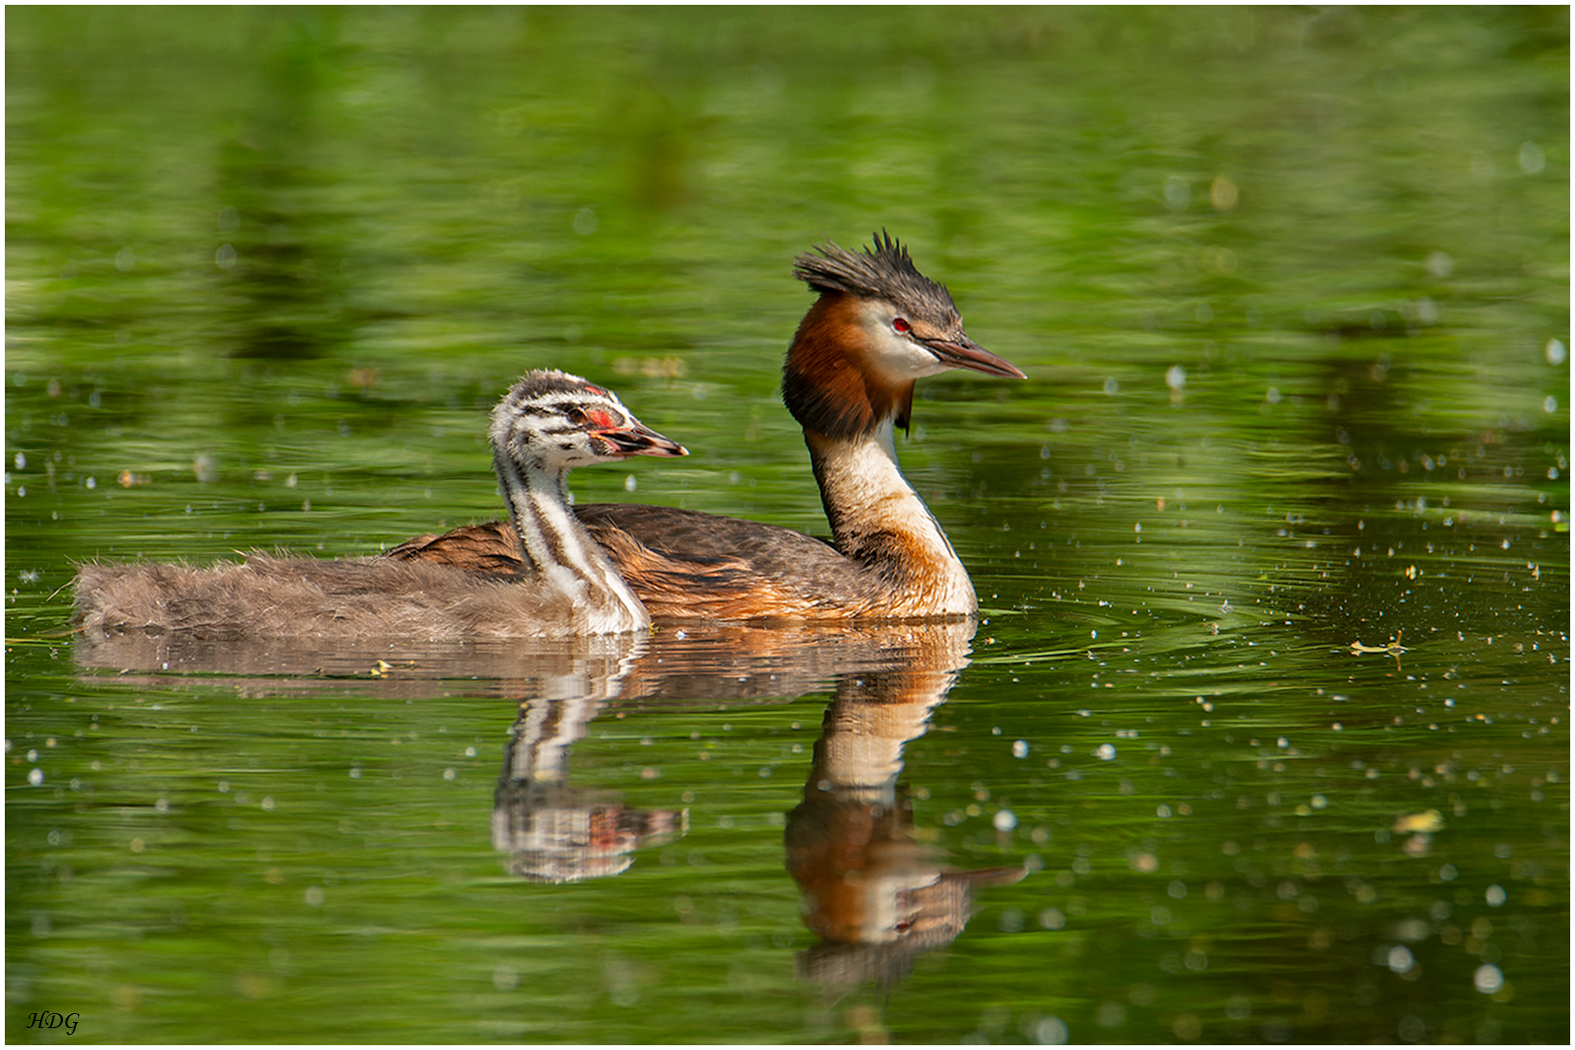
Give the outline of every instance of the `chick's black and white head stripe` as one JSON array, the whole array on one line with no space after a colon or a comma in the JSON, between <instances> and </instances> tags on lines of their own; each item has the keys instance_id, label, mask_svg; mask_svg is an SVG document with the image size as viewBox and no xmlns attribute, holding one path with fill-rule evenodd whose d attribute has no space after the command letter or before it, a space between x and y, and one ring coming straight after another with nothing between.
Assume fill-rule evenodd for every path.
<instances>
[{"instance_id":1,"label":"chick's black and white head stripe","mask_svg":"<svg viewBox=\"0 0 1575 1050\"><path fill-rule=\"evenodd\" d=\"M958 322L958 313L948 289L919 273L905 246L883 230L874 236L874 247L858 255L830 242L798 257L794 264L794 275L821 294L839 292L860 298L893 301L905 311L943 328Z\"/></svg>"},{"instance_id":2,"label":"chick's black and white head stripe","mask_svg":"<svg viewBox=\"0 0 1575 1050\"><path fill-rule=\"evenodd\" d=\"M686 449L641 423L611 391L557 370L538 370L525 375L495 407L490 435L497 453L519 464L531 463L555 472L589 464L617 461L635 455L675 457L688 455Z\"/></svg>"},{"instance_id":3,"label":"chick's black and white head stripe","mask_svg":"<svg viewBox=\"0 0 1575 1050\"><path fill-rule=\"evenodd\" d=\"M492 433L495 444L515 458L569 466L622 458L622 451L595 431L628 429L638 423L612 392L575 376L555 370L536 370L525 375L494 408Z\"/></svg>"}]
</instances>

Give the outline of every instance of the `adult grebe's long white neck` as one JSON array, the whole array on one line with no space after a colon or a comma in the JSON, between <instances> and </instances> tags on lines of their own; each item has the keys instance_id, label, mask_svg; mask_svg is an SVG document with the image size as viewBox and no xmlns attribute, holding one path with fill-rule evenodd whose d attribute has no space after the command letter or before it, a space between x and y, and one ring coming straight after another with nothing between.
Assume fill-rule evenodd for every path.
<instances>
[{"instance_id":1,"label":"adult grebe's long white neck","mask_svg":"<svg viewBox=\"0 0 1575 1050\"><path fill-rule=\"evenodd\" d=\"M847 557L875 569L890 588L896 616L970 615L977 610L976 594L966 571L937 520L900 471L895 451L893 421L888 418L874 429L852 438L830 438L806 429L806 443L837 548Z\"/></svg>"},{"instance_id":2,"label":"adult grebe's long white neck","mask_svg":"<svg viewBox=\"0 0 1575 1050\"><path fill-rule=\"evenodd\" d=\"M978 604L969 578L941 527L897 467L894 428L909 426L915 380L955 368L1022 378L1023 372L970 340L947 290L920 274L899 242L877 235L874 250L855 255L832 244L797 259L794 272L821 295L800 323L784 364L783 395L786 406L802 426L838 549L846 556L876 570L889 588L892 616L963 615L975 613Z\"/></svg>"}]
</instances>

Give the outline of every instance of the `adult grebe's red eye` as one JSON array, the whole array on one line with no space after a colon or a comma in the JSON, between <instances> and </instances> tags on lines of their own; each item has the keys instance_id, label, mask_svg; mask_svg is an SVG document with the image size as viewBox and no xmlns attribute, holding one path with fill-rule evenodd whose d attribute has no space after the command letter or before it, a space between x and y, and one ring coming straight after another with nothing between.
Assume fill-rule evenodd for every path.
<instances>
[{"instance_id":1,"label":"adult grebe's red eye","mask_svg":"<svg viewBox=\"0 0 1575 1050\"><path fill-rule=\"evenodd\" d=\"M909 322L905 319L901 317L897 317L892 322L892 327L899 333L908 333L911 329Z\"/></svg>"}]
</instances>

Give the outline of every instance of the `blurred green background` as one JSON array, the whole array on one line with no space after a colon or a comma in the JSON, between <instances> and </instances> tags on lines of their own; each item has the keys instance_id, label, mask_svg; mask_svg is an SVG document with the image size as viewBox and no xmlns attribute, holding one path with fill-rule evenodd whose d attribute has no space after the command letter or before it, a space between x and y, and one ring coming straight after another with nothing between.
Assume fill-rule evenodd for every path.
<instances>
[{"instance_id":1,"label":"blurred green background","mask_svg":"<svg viewBox=\"0 0 1575 1050\"><path fill-rule=\"evenodd\" d=\"M1569 36L1567 8L801 9L37 8L6 10L7 1039L12 1041L822 1041L1568 1041ZM575 778L649 808L690 808L690 832L609 880L549 888L506 877L486 832L497 759L520 698L554 695L524 656L430 655L445 681L400 692L192 677L124 680L78 665L66 632L73 566L85 557L216 559L253 546L345 557L498 511L482 430L486 410L522 370L555 365L612 385L643 420L691 448L690 459L577 473L579 498L648 500L826 531L797 430L775 395L781 353L810 297L789 275L792 256L827 238L852 248L883 227L908 243L921 270L950 287L975 339L1029 373L1022 384L952 374L924 382L902 463L970 566L985 609L973 661L906 758L920 828L966 868L1026 863L1030 878L979 892L981 915L895 989L830 990L794 976L793 956L811 947L782 858L782 816L798 804L834 670L743 715L698 705L707 679L776 673L727 638L694 657L692 698L601 715L574 753ZM81 1012L77 1034L27 1026L38 1011ZM1398 638L1409 652L1351 654ZM1398 830L1436 810L1439 830Z\"/></svg>"}]
</instances>

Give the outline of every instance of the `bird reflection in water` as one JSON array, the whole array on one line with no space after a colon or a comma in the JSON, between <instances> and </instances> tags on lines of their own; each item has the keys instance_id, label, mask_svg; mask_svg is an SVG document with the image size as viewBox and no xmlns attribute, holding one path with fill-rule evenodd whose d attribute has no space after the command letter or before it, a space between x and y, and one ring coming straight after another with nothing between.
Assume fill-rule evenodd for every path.
<instances>
[{"instance_id":1,"label":"bird reflection in water","mask_svg":"<svg viewBox=\"0 0 1575 1050\"><path fill-rule=\"evenodd\" d=\"M113 671L118 682L146 689L213 685L218 673L248 699L282 696L319 696L327 691L420 703L450 692L456 682L465 694L522 698L494 795L492 839L510 873L532 881L564 883L618 874L630 866L635 849L687 832L687 811L631 809L616 793L571 785L567 753L606 702L622 694L625 680L650 642L648 636L629 634L558 640L498 639L457 643L332 639L200 638L189 632L128 632L75 635L75 658L86 670Z\"/></svg>"},{"instance_id":2,"label":"bird reflection in water","mask_svg":"<svg viewBox=\"0 0 1575 1050\"><path fill-rule=\"evenodd\" d=\"M1027 873L1020 865L968 871L946 865L942 851L917 839L911 797L900 781L903 747L926 732L932 710L945 698L966 660L974 623L909 628L909 644L892 648L889 667L841 677L825 717L804 791L804 800L788 817L785 835L787 869L804 895L804 922L823 942L796 957L798 976L833 988L872 980L888 991L908 975L918 954L946 946L959 936L970 916L974 888L1015 883Z\"/></svg>"},{"instance_id":3,"label":"bird reflection in water","mask_svg":"<svg viewBox=\"0 0 1575 1050\"><path fill-rule=\"evenodd\" d=\"M600 698L584 696L565 700L535 700L523 702L505 754L505 762L494 797L491 838L496 849L507 856L508 873L531 881L551 883L576 882L619 874L631 866L635 849L670 839L688 832L688 810L642 810L628 807L617 794L573 787L569 782L568 753L570 745L581 738L603 703Z\"/></svg>"},{"instance_id":4,"label":"bird reflection in water","mask_svg":"<svg viewBox=\"0 0 1575 1050\"><path fill-rule=\"evenodd\" d=\"M95 642L77 638L77 659L84 667L117 670L117 681L169 689L181 681L213 684L212 672L225 673L246 696L309 695L331 688L392 698L429 699L439 682L463 679L466 694L531 698L521 702L494 797L492 839L511 873L532 881L565 883L619 874L631 866L635 850L687 832L686 810L630 808L614 793L570 783L568 753L594 718L610 710L650 713L718 704L772 704L833 688L805 785L804 800L786 819L786 867L805 896L804 923L823 940L796 959L799 975L834 988L872 979L888 989L905 978L918 954L949 944L964 930L976 889L1016 882L1026 871L1017 865L960 871L916 835L912 803L900 781L904 745L922 735L968 660L974 620L951 623L817 626L718 625L650 636L608 636L557 643L532 640L416 646L282 644L253 639L212 642L172 635L126 634Z\"/></svg>"}]
</instances>

